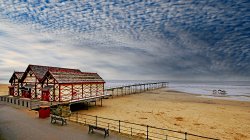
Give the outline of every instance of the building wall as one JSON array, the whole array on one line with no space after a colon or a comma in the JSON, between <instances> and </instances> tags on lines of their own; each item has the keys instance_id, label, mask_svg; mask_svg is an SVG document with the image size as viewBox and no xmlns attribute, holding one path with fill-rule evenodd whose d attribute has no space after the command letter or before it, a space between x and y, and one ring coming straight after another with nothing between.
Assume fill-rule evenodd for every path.
<instances>
[{"instance_id":1,"label":"building wall","mask_svg":"<svg viewBox=\"0 0 250 140\"><path fill-rule=\"evenodd\" d=\"M104 94L104 83L88 83L86 84L60 84L60 101L67 101L80 99L92 97L99 96Z\"/></svg>"},{"instance_id":2,"label":"building wall","mask_svg":"<svg viewBox=\"0 0 250 140\"><path fill-rule=\"evenodd\" d=\"M14 96L18 96L19 84L18 80L15 76L11 84L14 88Z\"/></svg>"},{"instance_id":3,"label":"building wall","mask_svg":"<svg viewBox=\"0 0 250 140\"><path fill-rule=\"evenodd\" d=\"M43 82L41 88L42 86L41 90L42 92L42 88L50 85L51 86L53 87L48 91L50 91L50 95L49 100L52 101L59 101L59 85L60 84L56 83L55 79L51 76L47 76L45 81Z\"/></svg>"},{"instance_id":4,"label":"building wall","mask_svg":"<svg viewBox=\"0 0 250 140\"><path fill-rule=\"evenodd\" d=\"M31 87L31 99L35 99L36 98L40 99L41 97L41 90L38 90L41 88L41 84L39 84L39 82L35 76L35 74L30 70L29 69L28 73L23 82L23 86L30 84L35 85L32 89Z\"/></svg>"},{"instance_id":5,"label":"building wall","mask_svg":"<svg viewBox=\"0 0 250 140\"><path fill-rule=\"evenodd\" d=\"M42 84L40 82L39 84L37 80L36 87L35 95L36 93L37 95L37 99L41 99L42 89Z\"/></svg>"}]
</instances>

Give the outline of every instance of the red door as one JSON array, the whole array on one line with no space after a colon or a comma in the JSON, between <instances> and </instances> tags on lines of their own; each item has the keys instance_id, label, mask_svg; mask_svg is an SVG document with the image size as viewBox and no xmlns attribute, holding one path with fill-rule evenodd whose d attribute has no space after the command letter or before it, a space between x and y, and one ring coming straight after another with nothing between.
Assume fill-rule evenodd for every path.
<instances>
[{"instance_id":1,"label":"red door","mask_svg":"<svg viewBox=\"0 0 250 140\"><path fill-rule=\"evenodd\" d=\"M42 91L42 100L45 101L49 101L49 97L50 93L49 91Z\"/></svg>"},{"instance_id":2,"label":"red door","mask_svg":"<svg viewBox=\"0 0 250 140\"><path fill-rule=\"evenodd\" d=\"M14 87L9 87L9 95L15 96L14 95Z\"/></svg>"},{"instance_id":3,"label":"red door","mask_svg":"<svg viewBox=\"0 0 250 140\"><path fill-rule=\"evenodd\" d=\"M30 98L31 97L29 91L27 90L23 90L22 93L22 97L26 98Z\"/></svg>"}]
</instances>

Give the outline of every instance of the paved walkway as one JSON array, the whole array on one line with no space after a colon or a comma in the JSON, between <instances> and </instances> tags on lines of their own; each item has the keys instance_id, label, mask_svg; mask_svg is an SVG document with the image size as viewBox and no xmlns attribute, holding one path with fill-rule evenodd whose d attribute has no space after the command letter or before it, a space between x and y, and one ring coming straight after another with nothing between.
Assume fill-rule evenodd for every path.
<instances>
[{"instance_id":1,"label":"paved walkway","mask_svg":"<svg viewBox=\"0 0 250 140\"><path fill-rule=\"evenodd\" d=\"M12 106L7 105L0 101L0 140L56 140L104 140L104 132L97 132L93 134L88 134L88 127L78 124L71 122L67 125L62 126L58 124L51 124L49 118L45 119L39 119L38 114L26 112ZM105 138L105 140L129 140L129 138L123 135L118 134L114 132L110 132L110 136Z\"/></svg>"}]
</instances>

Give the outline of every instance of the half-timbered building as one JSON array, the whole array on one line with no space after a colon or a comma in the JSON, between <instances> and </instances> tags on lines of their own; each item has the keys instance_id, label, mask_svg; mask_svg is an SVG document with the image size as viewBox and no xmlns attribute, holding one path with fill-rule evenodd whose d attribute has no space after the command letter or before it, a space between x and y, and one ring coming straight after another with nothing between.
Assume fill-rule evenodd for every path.
<instances>
[{"instance_id":1,"label":"half-timbered building","mask_svg":"<svg viewBox=\"0 0 250 140\"><path fill-rule=\"evenodd\" d=\"M81 72L64 71L60 70L49 70L44 77L42 81L42 87L43 85L42 94L42 100L51 101L57 101L61 102L66 101L76 101L85 99L96 98L100 97L104 95L104 84L105 82L97 73Z\"/></svg>"},{"instance_id":2,"label":"half-timbered building","mask_svg":"<svg viewBox=\"0 0 250 140\"><path fill-rule=\"evenodd\" d=\"M22 85L21 86L21 81L20 81L24 73L25 72L14 72L11 77L9 81L9 82L11 85L9 87L9 95L16 96L21 96L20 90L19 90Z\"/></svg>"},{"instance_id":3,"label":"half-timbered building","mask_svg":"<svg viewBox=\"0 0 250 140\"><path fill-rule=\"evenodd\" d=\"M26 98L37 99L41 99L42 88L42 84L41 82L46 73L50 70L66 70L72 72L81 72L80 70L76 69L61 68L57 67L44 66L36 65L29 65L23 74L23 75L20 81L22 83L22 87L20 88L22 93L22 96Z\"/></svg>"},{"instance_id":4,"label":"half-timbered building","mask_svg":"<svg viewBox=\"0 0 250 140\"><path fill-rule=\"evenodd\" d=\"M56 67L35 65L28 65L27 69L23 72L14 72L10 80L11 85L9 88L10 95L33 99L40 99L44 101L51 101L60 102L69 101L73 102L81 100L90 99L102 98L104 95L104 87L105 81L96 73L82 72L78 69L73 69Z\"/></svg>"}]
</instances>

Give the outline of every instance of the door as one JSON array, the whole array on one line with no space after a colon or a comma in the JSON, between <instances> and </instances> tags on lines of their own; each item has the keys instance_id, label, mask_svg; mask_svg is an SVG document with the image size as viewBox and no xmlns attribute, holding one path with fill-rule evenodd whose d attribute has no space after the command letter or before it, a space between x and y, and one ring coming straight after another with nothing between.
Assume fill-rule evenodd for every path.
<instances>
[{"instance_id":1,"label":"door","mask_svg":"<svg viewBox=\"0 0 250 140\"><path fill-rule=\"evenodd\" d=\"M49 97L50 93L49 90L45 90L47 91L42 91L42 100L45 101L49 101Z\"/></svg>"},{"instance_id":2,"label":"door","mask_svg":"<svg viewBox=\"0 0 250 140\"><path fill-rule=\"evenodd\" d=\"M15 96L14 95L14 87L9 87L9 95Z\"/></svg>"},{"instance_id":3,"label":"door","mask_svg":"<svg viewBox=\"0 0 250 140\"><path fill-rule=\"evenodd\" d=\"M22 97L27 98L28 98L29 92L28 94L28 90L22 90Z\"/></svg>"}]
</instances>

